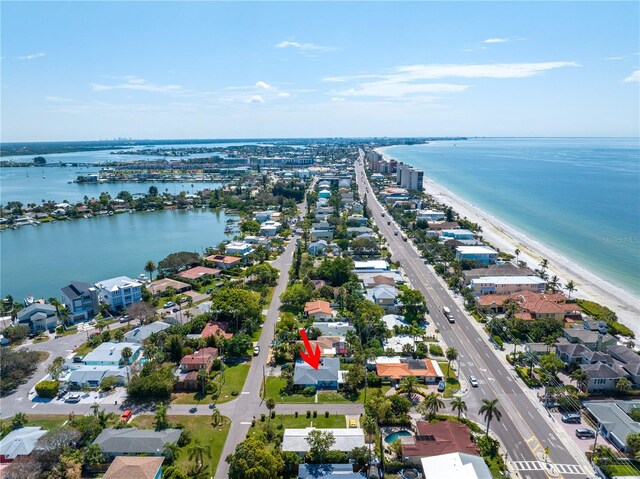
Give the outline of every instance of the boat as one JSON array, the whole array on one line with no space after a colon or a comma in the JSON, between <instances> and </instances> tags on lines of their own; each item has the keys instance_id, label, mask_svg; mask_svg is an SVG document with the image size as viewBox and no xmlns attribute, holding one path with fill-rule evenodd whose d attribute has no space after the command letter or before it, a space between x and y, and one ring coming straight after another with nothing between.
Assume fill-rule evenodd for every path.
<instances>
[{"instance_id":1,"label":"boat","mask_svg":"<svg viewBox=\"0 0 640 479\"><path fill-rule=\"evenodd\" d=\"M28 296L24 298L24 304L25 306L29 306L34 303L34 298L32 295L28 295Z\"/></svg>"}]
</instances>

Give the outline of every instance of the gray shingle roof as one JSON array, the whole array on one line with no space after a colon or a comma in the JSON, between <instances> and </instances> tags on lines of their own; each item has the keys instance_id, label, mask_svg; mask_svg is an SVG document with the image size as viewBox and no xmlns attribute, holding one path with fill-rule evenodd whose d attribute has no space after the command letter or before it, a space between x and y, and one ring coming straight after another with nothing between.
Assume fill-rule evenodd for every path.
<instances>
[{"instance_id":1,"label":"gray shingle roof","mask_svg":"<svg viewBox=\"0 0 640 479\"><path fill-rule=\"evenodd\" d=\"M338 381L339 371L339 358L321 358L321 363L317 370L313 368L306 363L302 362L296 362L294 373L294 384L299 385L303 385L316 384L320 381L327 382Z\"/></svg>"},{"instance_id":2,"label":"gray shingle roof","mask_svg":"<svg viewBox=\"0 0 640 479\"><path fill-rule=\"evenodd\" d=\"M177 442L182 432L180 429L167 429L162 431L144 430L133 428L117 429L107 428L95 439L94 444L98 444L103 452L109 454L157 454L162 453L165 444Z\"/></svg>"},{"instance_id":3,"label":"gray shingle roof","mask_svg":"<svg viewBox=\"0 0 640 479\"><path fill-rule=\"evenodd\" d=\"M582 365L581 368L586 371L591 379L600 379L617 378L621 375L610 366L603 363L597 363L595 364L590 364Z\"/></svg>"},{"instance_id":4,"label":"gray shingle roof","mask_svg":"<svg viewBox=\"0 0 640 479\"><path fill-rule=\"evenodd\" d=\"M162 321L157 321L152 323L142 326L135 328L124 335L125 340L130 342L141 343L153 334L168 329L171 325Z\"/></svg>"},{"instance_id":5,"label":"gray shingle roof","mask_svg":"<svg viewBox=\"0 0 640 479\"><path fill-rule=\"evenodd\" d=\"M92 286L90 284L82 282L73 282L68 285L62 288L61 289L62 293L68 298L72 300L79 298L84 294L86 294Z\"/></svg>"}]
</instances>

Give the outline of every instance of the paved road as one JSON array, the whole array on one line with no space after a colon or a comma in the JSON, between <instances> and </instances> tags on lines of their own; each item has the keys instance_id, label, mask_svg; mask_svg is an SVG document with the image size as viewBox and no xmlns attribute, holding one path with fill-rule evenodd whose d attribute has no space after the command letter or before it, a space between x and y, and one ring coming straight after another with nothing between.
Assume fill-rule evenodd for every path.
<instances>
[{"instance_id":1,"label":"paved road","mask_svg":"<svg viewBox=\"0 0 640 479\"><path fill-rule=\"evenodd\" d=\"M410 242L404 242L400 236L394 236L393 231L397 229L391 217L382 217L383 209L372 192L360 162L357 163L357 180L361 197L368 191L368 203L375 221L386 238L395 260L399 261L412 286L424 294L429 306L431 317L439 329L445 343L456 348L460 355L460 368L463 375L473 374L481 383L479 388L472 388L465 396L471 418L483 422L476 413L483 399L499 399L500 410L503 414L501 422L492 421L491 428L499 437L509 454L508 458L522 467L521 477L525 479L547 478L545 471L535 469L539 454L548 446L550 453L550 461L556 464L577 465L579 460L562 443L545 414L541 412L540 407L532 402L512 373L496 356L485 335L479 331L478 324L463 312L432 268L426 266ZM450 324L441 311L444 306L449 307L456 319L456 324ZM592 474L585 467L571 470L580 472L581 479ZM571 478L575 475L563 473L560 477ZM559 466L558 471L565 469Z\"/></svg>"}]
</instances>

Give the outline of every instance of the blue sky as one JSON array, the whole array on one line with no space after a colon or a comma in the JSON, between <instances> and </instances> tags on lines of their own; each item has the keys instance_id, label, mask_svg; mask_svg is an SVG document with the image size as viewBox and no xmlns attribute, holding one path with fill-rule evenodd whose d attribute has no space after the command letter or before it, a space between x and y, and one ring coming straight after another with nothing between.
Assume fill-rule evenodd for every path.
<instances>
[{"instance_id":1,"label":"blue sky","mask_svg":"<svg viewBox=\"0 0 640 479\"><path fill-rule=\"evenodd\" d=\"M450 2L260 3L168 2L1 2L1 141L91 140L118 137L151 138L199 138L456 135L481 136L637 136L639 131L640 73L639 2Z\"/></svg>"}]
</instances>

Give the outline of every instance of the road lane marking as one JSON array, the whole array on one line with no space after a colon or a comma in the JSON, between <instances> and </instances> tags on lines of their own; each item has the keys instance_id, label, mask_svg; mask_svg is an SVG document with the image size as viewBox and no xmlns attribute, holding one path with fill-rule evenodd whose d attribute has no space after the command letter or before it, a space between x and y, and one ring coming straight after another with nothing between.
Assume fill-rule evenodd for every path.
<instances>
[{"instance_id":1,"label":"road lane marking","mask_svg":"<svg viewBox=\"0 0 640 479\"><path fill-rule=\"evenodd\" d=\"M252 394L248 391L244 391L240 393L243 395L250 394Z\"/></svg>"},{"instance_id":2,"label":"road lane marking","mask_svg":"<svg viewBox=\"0 0 640 479\"><path fill-rule=\"evenodd\" d=\"M241 425L249 425L253 424L250 422L246 422L246 421L244 422L240 422Z\"/></svg>"}]
</instances>

